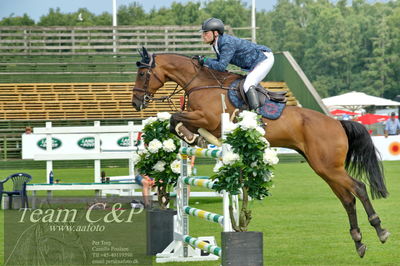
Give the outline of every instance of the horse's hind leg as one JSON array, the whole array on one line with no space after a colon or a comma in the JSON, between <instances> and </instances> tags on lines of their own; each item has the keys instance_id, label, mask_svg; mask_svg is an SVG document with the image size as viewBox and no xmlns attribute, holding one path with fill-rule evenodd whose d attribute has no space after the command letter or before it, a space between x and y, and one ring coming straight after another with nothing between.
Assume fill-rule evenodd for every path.
<instances>
[{"instance_id":1,"label":"horse's hind leg","mask_svg":"<svg viewBox=\"0 0 400 266\"><path fill-rule=\"evenodd\" d=\"M350 226L350 234L355 244L356 250L358 254L361 258L365 255L366 247L361 241L362 240L362 236L359 226L358 228L358 223L356 209L356 200L352 193L339 183L335 182L331 180L327 180L328 183L333 191L340 200L346 211L348 215Z\"/></svg>"},{"instance_id":2,"label":"horse's hind leg","mask_svg":"<svg viewBox=\"0 0 400 266\"><path fill-rule=\"evenodd\" d=\"M355 194L359 199L361 201L368 216L368 219L370 223L375 229L379 238L382 243L385 243L390 234L386 229L382 229L381 224L380 218L379 217L376 213L372 205L367 193L365 184L357 180L353 179L355 186Z\"/></svg>"},{"instance_id":3,"label":"horse's hind leg","mask_svg":"<svg viewBox=\"0 0 400 266\"><path fill-rule=\"evenodd\" d=\"M359 227L357 218L355 193L354 192L355 184L352 178L348 176L348 175L344 168L342 158L345 158L346 150L346 145L340 142L333 145L337 148L334 154L331 149L325 148L328 146L322 145L323 141L314 141L311 146L309 143L307 150L311 150L315 152L304 152L305 156L310 165L317 174L326 181L340 201L347 213L350 226L350 234L355 244L356 250L358 254L361 258L365 255L366 247L361 241L362 239L362 235Z\"/></svg>"}]
</instances>

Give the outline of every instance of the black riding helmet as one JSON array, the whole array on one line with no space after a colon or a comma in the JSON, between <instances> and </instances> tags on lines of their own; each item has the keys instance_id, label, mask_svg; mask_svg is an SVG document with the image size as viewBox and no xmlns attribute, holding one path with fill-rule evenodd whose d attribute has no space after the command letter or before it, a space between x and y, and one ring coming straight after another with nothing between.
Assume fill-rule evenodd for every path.
<instances>
[{"instance_id":1,"label":"black riding helmet","mask_svg":"<svg viewBox=\"0 0 400 266\"><path fill-rule=\"evenodd\" d=\"M202 23L202 25L201 32L208 31L218 31L221 36L224 32L224 24L220 19L214 18L210 18L206 20Z\"/></svg>"}]
</instances>

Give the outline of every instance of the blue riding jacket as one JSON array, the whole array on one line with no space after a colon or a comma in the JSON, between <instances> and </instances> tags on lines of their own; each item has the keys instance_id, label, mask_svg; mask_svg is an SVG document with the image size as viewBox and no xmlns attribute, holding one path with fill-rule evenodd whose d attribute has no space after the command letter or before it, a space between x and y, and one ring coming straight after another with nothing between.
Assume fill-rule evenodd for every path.
<instances>
[{"instance_id":1,"label":"blue riding jacket","mask_svg":"<svg viewBox=\"0 0 400 266\"><path fill-rule=\"evenodd\" d=\"M204 65L210 68L220 71L225 71L229 63L230 63L242 68L243 70L250 71L260 62L267 58L264 54L264 52L272 52L272 50L265 46L256 44L251 42L247 40L241 39L227 34L219 35L217 45L219 53L218 54L216 50L217 59L206 58Z\"/></svg>"}]
</instances>

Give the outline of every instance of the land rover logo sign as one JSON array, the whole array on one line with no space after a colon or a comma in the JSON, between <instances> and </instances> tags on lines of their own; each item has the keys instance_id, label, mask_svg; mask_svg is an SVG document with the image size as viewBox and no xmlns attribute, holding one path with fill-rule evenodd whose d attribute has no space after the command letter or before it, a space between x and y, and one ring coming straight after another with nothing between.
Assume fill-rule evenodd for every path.
<instances>
[{"instance_id":1,"label":"land rover logo sign","mask_svg":"<svg viewBox=\"0 0 400 266\"><path fill-rule=\"evenodd\" d=\"M82 148L87 150L94 149L95 147L95 138L93 137L84 137L77 141L78 146Z\"/></svg>"},{"instance_id":2,"label":"land rover logo sign","mask_svg":"<svg viewBox=\"0 0 400 266\"><path fill-rule=\"evenodd\" d=\"M61 140L56 138L52 138L52 149L54 150L60 147L61 147L62 143L62 141ZM46 150L47 147L46 142L46 138L42 138L44 139L40 139L37 143L37 146L42 149Z\"/></svg>"},{"instance_id":3,"label":"land rover logo sign","mask_svg":"<svg viewBox=\"0 0 400 266\"><path fill-rule=\"evenodd\" d=\"M122 136L119 140L118 138L117 144L122 147L126 147L130 146L130 144L129 137L127 136L123 137Z\"/></svg>"}]
</instances>

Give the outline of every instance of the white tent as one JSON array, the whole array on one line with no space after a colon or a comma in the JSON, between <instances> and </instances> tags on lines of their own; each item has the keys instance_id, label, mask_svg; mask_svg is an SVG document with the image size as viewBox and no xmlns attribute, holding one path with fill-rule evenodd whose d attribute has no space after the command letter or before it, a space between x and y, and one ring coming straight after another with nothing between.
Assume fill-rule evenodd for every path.
<instances>
[{"instance_id":1,"label":"white tent","mask_svg":"<svg viewBox=\"0 0 400 266\"><path fill-rule=\"evenodd\" d=\"M374 96L371 96L361 92L353 92L346 93L341 95L330 97L322 99L323 103L330 109L340 107L346 108L350 110L357 110L367 106L400 106L400 102Z\"/></svg>"}]
</instances>

